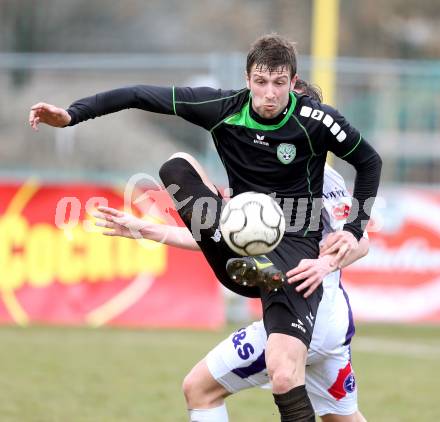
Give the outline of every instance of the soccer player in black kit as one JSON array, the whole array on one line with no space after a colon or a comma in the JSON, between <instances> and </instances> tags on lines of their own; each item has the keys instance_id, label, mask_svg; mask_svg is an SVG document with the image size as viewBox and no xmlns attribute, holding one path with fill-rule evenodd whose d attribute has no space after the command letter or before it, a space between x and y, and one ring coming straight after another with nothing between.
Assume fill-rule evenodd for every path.
<instances>
[{"instance_id":1,"label":"soccer player in black kit","mask_svg":"<svg viewBox=\"0 0 440 422\"><path fill-rule=\"evenodd\" d=\"M92 118L130 108L179 116L209 131L225 168L234 196L247 190L276 195L285 211L290 210L287 221L290 225L278 247L266 256L251 260L235 255L217 235L222 199L214 186L207 182L200 165L187 154L175 154L160 168L160 176L165 186L172 191L180 215L192 233L219 280L233 291L248 296L261 296L264 322L267 333L266 364L272 382L273 394L283 422L316 420L305 387L305 360L313 329L314 320L322 292L321 287L306 299L288 281L289 272L303 259L318 257L321 226L315 209L319 209L327 151L331 151L355 167L357 173L353 195L355 205L347 223L327 253L337 252L340 259L362 236L379 183L381 160L377 153L335 109L293 92L296 79L296 54L293 44L278 35L267 35L256 40L248 53L246 67L246 88L238 91L197 88L159 87L141 85L112 90L76 101L67 110L44 103L33 105L28 121L35 130L40 122L57 127L71 126ZM229 276L248 282L252 287L236 284ZM270 289L261 282L268 282Z\"/></svg>"}]
</instances>

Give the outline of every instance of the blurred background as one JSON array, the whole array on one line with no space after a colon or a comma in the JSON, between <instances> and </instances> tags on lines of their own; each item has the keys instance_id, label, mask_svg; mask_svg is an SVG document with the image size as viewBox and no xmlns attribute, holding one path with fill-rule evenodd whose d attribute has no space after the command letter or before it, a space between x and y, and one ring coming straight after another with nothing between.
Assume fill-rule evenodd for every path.
<instances>
[{"instance_id":1,"label":"blurred background","mask_svg":"<svg viewBox=\"0 0 440 422\"><path fill-rule=\"evenodd\" d=\"M208 133L175 117L156 115L133 109L61 130L41 126L38 134L31 131L27 122L30 105L42 101L65 107L79 98L113 88L135 84L206 86L229 88L243 88L245 56L252 41L263 33L276 32L297 42L299 76L322 86L325 101L335 106L381 154L383 161L382 182L371 225L370 254L343 273L359 329L354 346L359 379L361 406L371 421L440 421L440 411L435 399L440 371L440 44L438 40L440 9L437 0L351 0L185 0L126 0L0 0L0 306L1 370L7 375L0 383L7 392L0 400L0 421L168 421L185 420L184 405L178 389L184 373L230 330L259 316L259 305L228 294L220 289L201 256L160 245L105 238L93 230L91 212L98 202L123 208L125 187L132 174L141 173L139 190L153 189L159 167L173 152L186 151L196 156L219 187L228 184ZM277 420L270 397L262 392L249 392L231 402L231 420L254 421ZM166 197L159 191L144 207L132 206L139 215L166 209L169 219L179 221ZM341 160L331 161L352 188L354 173ZM143 363L159 362L134 371L132 361ZM173 370L163 370L163 360L174 363ZM106 382L107 376L122 382Z\"/></svg>"},{"instance_id":2,"label":"blurred background","mask_svg":"<svg viewBox=\"0 0 440 422\"><path fill-rule=\"evenodd\" d=\"M97 177L96 173L131 175L136 171L156 170L172 150L181 149L192 152L208 162L215 153L205 133L177 119L163 118L145 113L124 113L73 129L74 133L47 130L40 138L31 137L23 119L30 104L40 100L67 107L73 100L104 90L136 83L174 85L211 85L240 89L244 84L244 59L251 42L260 34L275 31L296 41L299 54L299 74L306 79L310 78L311 59L313 0L286 1L148 1L132 0L125 2L106 0L81 1L43 0L38 2L1 0L0 30L1 136L1 171L26 175L36 170L49 179L71 173L72 177ZM337 77L334 103L380 152L385 161L383 183L413 183L434 184L440 181L439 105L440 47L436 35L440 14L437 2L433 0L411 1L400 0L360 2L341 0L339 9Z\"/></svg>"}]
</instances>

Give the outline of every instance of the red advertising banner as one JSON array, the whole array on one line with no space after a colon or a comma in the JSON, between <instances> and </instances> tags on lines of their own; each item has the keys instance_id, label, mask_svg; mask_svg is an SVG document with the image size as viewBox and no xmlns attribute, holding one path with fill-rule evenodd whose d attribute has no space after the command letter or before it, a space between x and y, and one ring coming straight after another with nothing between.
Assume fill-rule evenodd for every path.
<instances>
[{"instance_id":1,"label":"red advertising banner","mask_svg":"<svg viewBox=\"0 0 440 422\"><path fill-rule=\"evenodd\" d=\"M343 271L343 282L348 292L356 319L372 321L403 322L440 322L440 193L434 190L410 189L385 190L382 195L386 200L372 216L378 220L372 223L381 230L370 232L370 249L367 256Z\"/></svg>"},{"instance_id":2,"label":"red advertising banner","mask_svg":"<svg viewBox=\"0 0 440 422\"><path fill-rule=\"evenodd\" d=\"M93 213L97 205L108 205L123 210L124 194L112 188L86 184L74 185L39 185L33 181L19 185L0 184L0 322L22 324L37 323L142 326L216 328L224 323L225 315L222 291L202 254L177 249L149 241L103 236L94 225ZM166 192L149 192L149 201L159 210L163 220L178 219Z\"/></svg>"},{"instance_id":3,"label":"red advertising banner","mask_svg":"<svg viewBox=\"0 0 440 422\"><path fill-rule=\"evenodd\" d=\"M0 323L37 323L174 327L220 327L225 321L225 312L221 288L201 254L177 249L153 242L103 236L95 226L92 214L97 205L107 205L122 209L124 202L123 193L113 188L86 184L45 185L30 182L19 184L0 184ZM384 191L373 215L374 230L369 232L371 241L369 255L343 271L343 283L348 292L356 320L399 322L440 322L440 192L420 189L395 189ZM144 197L142 211L156 209L152 215L166 222L180 222L166 191L148 191L148 200ZM253 314L259 314L259 300L252 304Z\"/></svg>"}]
</instances>

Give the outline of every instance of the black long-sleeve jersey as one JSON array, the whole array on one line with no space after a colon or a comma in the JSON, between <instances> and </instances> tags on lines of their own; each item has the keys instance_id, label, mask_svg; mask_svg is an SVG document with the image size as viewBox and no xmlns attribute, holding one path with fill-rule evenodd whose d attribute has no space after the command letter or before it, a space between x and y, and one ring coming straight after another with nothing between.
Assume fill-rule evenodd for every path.
<instances>
[{"instance_id":1,"label":"black long-sleeve jersey","mask_svg":"<svg viewBox=\"0 0 440 422\"><path fill-rule=\"evenodd\" d=\"M372 202L368 199L376 196L380 176L381 160L375 151L336 109L316 101L307 96L291 93L287 108L274 119L262 119L252 108L250 90L228 91L204 87L196 88L161 87L138 85L109 91L76 101L67 110L72 119L70 125L107 114L130 108L142 109L148 111L179 116L209 131L226 170L233 196L249 190L274 195L280 200L287 218L288 227L286 235L319 237L321 232L319 220L324 168L327 151L331 151L354 166L357 172L353 196L355 205L344 229L351 232L360 239L367 223Z\"/></svg>"}]
</instances>

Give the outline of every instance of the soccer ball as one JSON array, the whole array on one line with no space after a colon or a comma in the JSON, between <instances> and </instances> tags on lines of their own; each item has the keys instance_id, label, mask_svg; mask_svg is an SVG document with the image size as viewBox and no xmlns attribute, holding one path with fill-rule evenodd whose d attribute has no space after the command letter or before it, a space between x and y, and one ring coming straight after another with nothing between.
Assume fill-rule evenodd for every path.
<instances>
[{"instance_id":1,"label":"soccer ball","mask_svg":"<svg viewBox=\"0 0 440 422\"><path fill-rule=\"evenodd\" d=\"M261 193L249 192L245 192L234 197L226 204L222 212L220 222L220 230L224 239L230 248L235 252L244 256L260 255L270 252L278 245L282 238L285 230L285 219L281 209L274 199L267 195Z\"/></svg>"}]
</instances>

